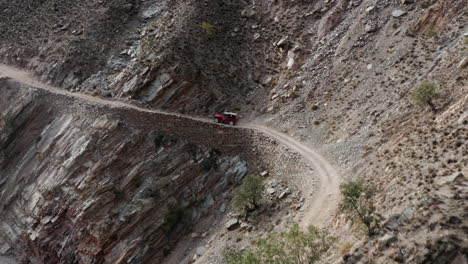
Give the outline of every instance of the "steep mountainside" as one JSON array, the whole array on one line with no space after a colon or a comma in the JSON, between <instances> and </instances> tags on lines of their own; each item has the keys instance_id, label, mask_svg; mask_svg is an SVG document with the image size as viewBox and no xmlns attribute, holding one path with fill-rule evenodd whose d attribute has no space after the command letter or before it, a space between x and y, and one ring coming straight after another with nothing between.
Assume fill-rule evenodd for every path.
<instances>
[{"instance_id":1,"label":"steep mountainside","mask_svg":"<svg viewBox=\"0 0 468 264\"><path fill-rule=\"evenodd\" d=\"M248 248L251 239L294 222L305 224L329 217L320 223L341 240L322 262L334 263L466 263L468 257L467 172L468 158L468 0L282 0L266 1L206 0L116 1L0 0L0 62L27 69L43 82L71 91L111 100L130 102L142 108L171 111L169 115L135 111L125 108L97 105L64 95L53 95L4 79L0 83L0 258L16 256L25 263L93 263L181 263L218 263L221 247L213 241L228 247ZM225 235L224 224L231 217L229 209L203 211L206 203L227 204L233 187L247 174L270 171L269 186L274 189L277 182L284 181L284 187L296 190L295 195L275 204L271 219L265 218L252 229L247 228ZM322 176L324 168L308 160L310 145L322 152L341 175L341 182L353 179L364 179L377 187L377 210L384 220L378 232L370 238L356 232L356 224L336 210L338 201ZM163 236L162 219L167 207L175 202L192 208L196 222L204 227L213 225L208 237L188 235L192 230L178 226L170 240ZM204 117L225 109L240 112L245 130L207 124ZM432 84L437 92L432 111L428 105L418 105L411 97L420 84ZM316 215L314 201L319 201L332 212ZM204 256L192 252L200 245L209 248ZM331 192L331 198L316 197L324 189ZM187 120L174 113L197 117ZM280 143L298 139L286 147Z\"/></svg>"},{"instance_id":2,"label":"steep mountainside","mask_svg":"<svg viewBox=\"0 0 468 264\"><path fill-rule=\"evenodd\" d=\"M190 208L197 219L213 205L206 205L206 201L219 196L248 173L247 163L239 157L222 154L217 150L201 146L195 137L187 138L175 137L165 132L168 128L158 129L163 123L151 124L143 114L136 116L132 124L131 110L120 112L115 110L97 111L96 107L85 103L25 90L14 83L3 82L1 86L2 93L9 103L2 103L2 112L7 115L2 124L1 151L0 204L2 228L0 235L0 254L14 253L22 263L114 263L139 259L130 263L158 262L184 232L184 226L168 226L164 222L165 209L176 205Z\"/></svg>"}]
</instances>

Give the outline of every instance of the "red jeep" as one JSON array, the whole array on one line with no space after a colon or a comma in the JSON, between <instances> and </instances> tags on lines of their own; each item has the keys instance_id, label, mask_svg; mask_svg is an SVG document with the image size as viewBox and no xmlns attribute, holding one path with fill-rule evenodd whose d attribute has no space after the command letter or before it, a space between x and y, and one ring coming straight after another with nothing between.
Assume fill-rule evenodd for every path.
<instances>
[{"instance_id":1,"label":"red jeep","mask_svg":"<svg viewBox=\"0 0 468 264\"><path fill-rule=\"evenodd\" d=\"M228 112L224 112L222 113L218 113L213 115L214 121L217 123L227 123L231 125L236 125L237 121L238 123L237 114L235 113Z\"/></svg>"}]
</instances>

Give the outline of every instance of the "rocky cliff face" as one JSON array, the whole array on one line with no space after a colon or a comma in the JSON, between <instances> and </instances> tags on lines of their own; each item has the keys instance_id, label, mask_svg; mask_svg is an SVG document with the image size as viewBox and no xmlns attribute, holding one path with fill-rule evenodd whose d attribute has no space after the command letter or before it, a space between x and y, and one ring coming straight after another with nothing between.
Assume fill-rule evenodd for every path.
<instances>
[{"instance_id":1,"label":"rocky cliff face","mask_svg":"<svg viewBox=\"0 0 468 264\"><path fill-rule=\"evenodd\" d=\"M168 210L178 206L186 208L188 215L184 221L194 221L207 213L222 194L241 180L249 170L246 161L237 156L226 155L217 150L194 144L192 140L172 136L156 129L149 129L152 124L144 124L145 128L133 126L123 122L126 112L120 118L96 111L94 107L84 104L29 91L14 83L3 81L0 86L2 97L1 149L0 202L1 220L0 243L1 255L13 254L23 263L158 263L184 232L188 225L164 222Z\"/></svg>"},{"instance_id":2,"label":"rocky cliff face","mask_svg":"<svg viewBox=\"0 0 468 264\"><path fill-rule=\"evenodd\" d=\"M124 32L136 11L138 6L137 0L107 1L33 1L26 0L24 1L0 1L0 10L2 18L0 24L1 47L2 61L6 61L12 64L33 69L44 79L58 85L62 85L69 88L75 86L91 76L94 72L103 66L109 53L121 40L121 33Z\"/></svg>"}]
</instances>

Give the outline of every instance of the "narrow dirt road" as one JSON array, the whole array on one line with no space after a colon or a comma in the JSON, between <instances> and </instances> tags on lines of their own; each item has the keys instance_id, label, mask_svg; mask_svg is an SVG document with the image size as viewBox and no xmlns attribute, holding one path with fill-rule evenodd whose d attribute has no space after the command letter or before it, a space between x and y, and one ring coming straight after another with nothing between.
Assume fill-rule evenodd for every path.
<instances>
[{"instance_id":1,"label":"narrow dirt road","mask_svg":"<svg viewBox=\"0 0 468 264\"><path fill-rule=\"evenodd\" d=\"M320 183L319 187L314 195L314 200L309 204L304 218L301 222L302 226L314 225L320 227L325 227L331 220L338 206L340 198L339 186L340 184L340 178L338 173L326 159L315 151L304 144L285 134L264 126L253 124L249 124L244 126L246 128L254 129L261 132L270 137L276 139L293 151L301 155L316 171Z\"/></svg>"},{"instance_id":2,"label":"narrow dirt road","mask_svg":"<svg viewBox=\"0 0 468 264\"><path fill-rule=\"evenodd\" d=\"M338 206L340 196L339 189L340 179L339 175L327 160L315 151L306 145L285 134L279 132L267 127L255 124L245 124L237 127L255 130L275 139L293 151L301 155L315 170L319 179L320 184L314 196L314 199L308 204L304 219L300 222L303 227L312 224L321 227L327 226L331 220ZM96 97L84 94L70 92L44 84L36 80L27 72L4 65L0 63L0 77L7 77L24 84L45 90L51 93L82 99L94 104L133 109L137 111L161 114L165 115L181 117L202 122L212 122L211 120L145 108L128 103Z\"/></svg>"}]
</instances>

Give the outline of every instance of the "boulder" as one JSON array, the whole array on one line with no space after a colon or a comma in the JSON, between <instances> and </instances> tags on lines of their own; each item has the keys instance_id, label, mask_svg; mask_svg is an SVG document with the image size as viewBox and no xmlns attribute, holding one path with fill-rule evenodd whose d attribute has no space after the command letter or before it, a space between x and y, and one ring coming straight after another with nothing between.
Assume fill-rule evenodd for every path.
<instances>
[{"instance_id":1,"label":"boulder","mask_svg":"<svg viewBox=\"0 0 468 264\"><path fill-rule=\"evenodd\" d=\"M380 248L382 249L389 246L393 243L397 241L398 239L395 235L389 234L385 234L384 236L378 239L379 247Z\"/></svg>"},{"instance_id":2,"label":"boulder","mask_svg":"<svg viewBox=\"0 0 468 264\"><path fill-rule=\"evenodd\" d=\"M225 213L226 211L226 205L224 202L222 205L221 203L220 209L219 209L221 213Z\"/></svg>"},{"instance_id":3,"label":"boulder","mask_svg":"<svg viewBox=\"0 0 468 264\"><path fill-rule=\"evenodd\" d=\"M276 46L279 47L285 47L289 46L289 43L287 35L286 37L284 37L276 43Z\"/></svg>"},{"instance_id":4,"label":"boulder","mask_svg":"<svg viewBox=\"0 0 468 264\"><path fill-rule=\"evenodd\" d=\"M206 253L207 249L206 247L200 246L202 247L197 247L196 249L196 253L198 256L202 256Z\"/></svg>"},{"instance_id":5,"label":"boulder","mask_svg":"<svg viewBox=\"0 0 468 264\"><path fill-rule=\"evenodd\" d=\"M375 6L371 6L367 8L366 11L368 13L369 13L375 9Z\"/></svg>"},{"instance_id":6,"label":"boulder","mask_svg":"<svg viewBox=\"0 0 468 264\"><path fill-rule=\"evenodd\" d=\"M228 221L225 226L227 230L231 231L237 229L239 226L239 221L236 219L232 219Z\"/></svg>"},{"instance_id":7,"label":"boulder","mask_svg":"<svg viewBox=\"0 0 468 264\"><path fill-rule=\"evenodd\" d=\"M402 16L406 15L406 11L402 10L395 10L392 12L392 16L397 18Z\"/></svg>"},{"instance_id":8,"label":"boulder","mask_svg":"<svg viewBox=\"0 0 468 264\"><path fill-rule=\"evenodd\" d=\"M286 190L281 193L278 197L280 199L284 198L285 197L290 194L290 191L288 187Z\"/></svg>"},{"instance_id":9,"label":"boulder","mask_svg":"<svg viewBox=\"0 0 468 264\"><path fill-rule=\"evenodd\" d=\"M369 24L366 24L365 29L365 30L367 33L371 33L377 30L376 29L374 26L373 26Z\"/></svg>"}]
</instances>

